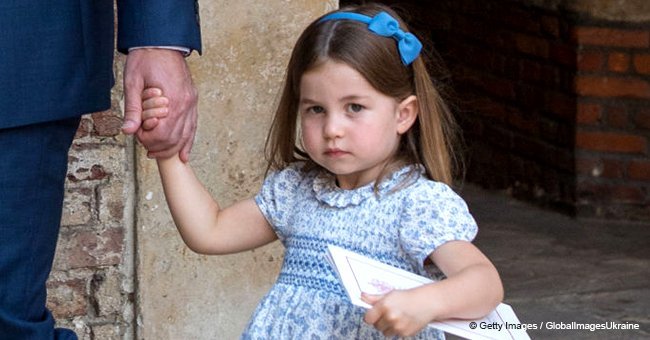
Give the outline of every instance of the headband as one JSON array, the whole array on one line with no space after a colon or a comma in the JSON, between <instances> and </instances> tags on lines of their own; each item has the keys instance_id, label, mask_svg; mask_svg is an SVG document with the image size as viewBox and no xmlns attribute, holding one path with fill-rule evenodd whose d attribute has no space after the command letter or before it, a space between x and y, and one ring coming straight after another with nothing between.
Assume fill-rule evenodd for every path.
<instances>
[{"instance_id":1,"label":"headband","mask_svg":"<svg viewBox=\"0 0 650 340\"><path fill-rule=\"evenodd\" d=\"M319 22L340 19L346 19L361 22L367 24L369 30L381 36L394 38L398 43L398 50L402 61L404 65L408 65L414 61L418 56L423 46L416 36L411 33L403 31L399 26L397 20L387 13L383 11L377 14L373 17L351 12L337 12L329 14L320 19Z\"/></svg>"}]
</instances>

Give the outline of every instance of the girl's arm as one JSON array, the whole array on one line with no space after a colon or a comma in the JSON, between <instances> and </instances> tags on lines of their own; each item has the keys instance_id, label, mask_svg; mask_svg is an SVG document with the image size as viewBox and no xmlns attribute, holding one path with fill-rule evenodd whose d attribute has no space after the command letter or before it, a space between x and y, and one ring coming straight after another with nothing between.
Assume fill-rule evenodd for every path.
<instances>
[{"instance_id":1,"label":"girl's arm","mask_svg":"<svg viewBox=\"0 0 650 340\"><path fill-rule=\"evenodd\" d=\"M195 252L205 254L224 254L238 252L255 248L271 242L277 237L252 198L234 204L226 208L222 209L196 177L189 164L182 162L176 154L168 159L157 159L160 174L166 198L175 223L185 243ZM158 119L166 116L168 112L168 100L159 88L148 88L143 91L142 97L143 101L142 108L143 129L154 129L158 123Z\"/></svg>"},{"instance_id":2,"label":"girl's arm","mask_svg":"<svg viewBox=\"0 0 650 340\"><path fill-rule=\"evenodd\" d=\"M225 254L234 253L251 249L270 243L276 239L276 235L252 198L241 201L222 209L195 175L189 164L183 163L177 155L167 159L158 159L158 166L166 198L175 223L184 241L191 250L203 254Z\"/></svg>"},{"instance_id":3,"label":"girl's arm","mask_svg":"<svg viewBox=\"0 0 650 340\"><path fill-rule=\"evenodd\" d=\"M415 334L426 326L429 322L454 318L465 319L473 319L483 317L493 310L503 299L503 287L497 271L490 261L472 243L464 241L452 241L439 246L430 256L434 263L440 268L447 278L441 281L408 290L396 290L382 296L363 295L363 299L373 306L366 314L364 320L388 336L396 335L407 336Z\"/></svg>"}]
</instances>

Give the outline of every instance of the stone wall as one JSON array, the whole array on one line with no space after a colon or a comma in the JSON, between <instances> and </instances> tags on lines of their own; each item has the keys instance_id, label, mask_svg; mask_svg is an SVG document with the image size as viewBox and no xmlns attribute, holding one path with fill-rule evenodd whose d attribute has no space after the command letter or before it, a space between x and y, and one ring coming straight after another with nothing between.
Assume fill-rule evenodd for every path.
<instances>
[{"instance_id":1,"label":"stone wall","mask_svg":"<svg viewBox=\"0 0 650 340\"><path fill-rule=\"evenodd\" d=\"M119 101L122 96L122 84L118 81L112 95L113 101L111 110L85 115L82 120L70 152L61 230L53 269L48 284L48 304L59 324L75 330L81 339L117 339L134 337L134 305L133 218L134 186L133 142L120 133L122 112ZM117 79L121 79L123 56L116 55L115 71Z\"/></svg>"},{"instance_id":2,"label":"stone wall","mask_svg":"<svg viewBox=\"0 0 650 340\"><path fill-rule=\"evenodd\" d=\"M314 18L336 7L336 1L308 0L279 1L229 0L201 2L204 55L191 57L189 61L199 93L199 125L191 161L196 173L222 206L253 196L260 188L265 167L262 151L291 50L300 33ZM148 339L237 339L258 302L275 280L282 260L282 248L278 242L256 250L228 256L202 256L192 253L182 242L168 212L154 162L143 157L142 149L138 149L137 158L137 269L138 290L137 295L139 336Z\"/></svg>"},{"instance_id":3,"label":"stone wall","mask_svg":"<svg viewBox=\"0 0 650 340\"><path fill-rule=\"evenodd\" d=\"M113 90L113 109L84 116L70 153L62 226L53 270L48 283L48 305L60 325L74 329L81 339L233 339L238 337L256 304L274 281L282 258L281 246L276 243L261 249L231 256L211 257L195 255L183 245L173 224L163 196L154 160L147 160L141 147L120 133L123 94L121 84L123 56L117 55L115 66L117 84ZM275 0L262 2L250 0L200 0L204 56L193 55L188 60L200 94L198 131L191 161L198 175L223 205L253 195L260 186L264 169L262 148L291 48L303 28L318 15L337 7L337 0Z\"/></svg>"}]
</instances>

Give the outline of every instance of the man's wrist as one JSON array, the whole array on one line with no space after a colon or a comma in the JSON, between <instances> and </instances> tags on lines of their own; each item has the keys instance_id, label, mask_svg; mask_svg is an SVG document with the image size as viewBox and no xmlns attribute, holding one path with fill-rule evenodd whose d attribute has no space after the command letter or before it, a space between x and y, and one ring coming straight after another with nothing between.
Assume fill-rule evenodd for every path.
<instances>
[{"instance_id":1,"label":"man's wrist","mask_svg":"<svg viewBox=\"0 0 650 340\"><path fill-rule=\"evenodd\" d=\"M182 53L185 57L189 56L191 53L191 49L185 47L179 46L139 46L135 47L131 47L128 51L130 52L137 49L165 49L178 51Z\"/></svg>"}]
</instances>

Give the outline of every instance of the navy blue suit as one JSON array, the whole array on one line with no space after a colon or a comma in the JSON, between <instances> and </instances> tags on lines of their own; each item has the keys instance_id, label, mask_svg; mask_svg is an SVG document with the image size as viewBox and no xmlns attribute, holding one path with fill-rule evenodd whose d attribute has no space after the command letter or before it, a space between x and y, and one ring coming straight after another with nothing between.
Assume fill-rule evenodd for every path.
<instances>
[{"instance_id":1,"label":"navy blue suit","mask_svg":"<svg viewBox=\"0 0 650 340\"><path fill-rule=\"evenodd\" d=\"M54 319L45 307L46 295L45 284L51 268L60 222L68 151L82 114L110 108L110 89L114 82L112 70L114 43L114 0L2 0L0 4L0 339L77 339L72 331L54 328ZM125 53L130 47L147 46L179 46L200 51L200 34L197 2L193 0L118 0L118 50Z\"/></svg>"}]
</instances>

